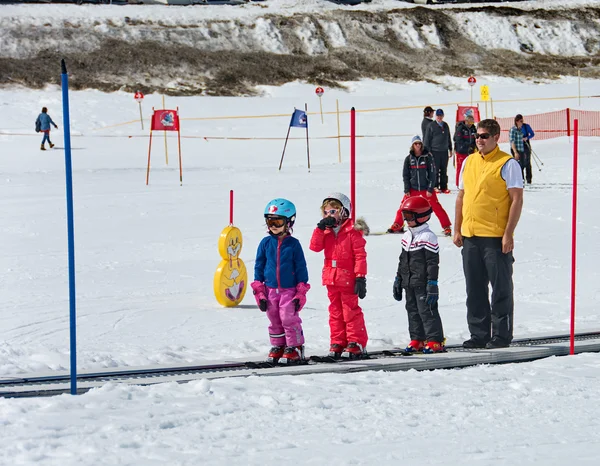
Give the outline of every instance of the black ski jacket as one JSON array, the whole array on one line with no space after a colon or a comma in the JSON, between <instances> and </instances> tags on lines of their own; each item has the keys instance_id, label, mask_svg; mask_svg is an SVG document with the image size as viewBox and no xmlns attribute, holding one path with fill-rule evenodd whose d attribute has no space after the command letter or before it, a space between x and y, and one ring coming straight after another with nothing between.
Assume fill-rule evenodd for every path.
<instances>
[{"instance_id":1,"label":"black ski jacket","mask_svg":"<svg viewBox=\"0 0 600 466\"><path fill-rule=\"evenodd\" d=\"M412 149L409 154L405 159L403 171L404 192L408 194L411 189L419 191L426 191L433 192L435 186L434 181L436 178L436 169L434 160L431 154L427 148L423 147L423 154L417 157Z\"/></svg>"},{"instance_id":2,"label":"black ski jacket","mask_svg":"<svg viewBox=\"0 0 600 466\"><path fill-rule=\"evenodd\" d=\"M434 120L427 128L426 133L424 137L423 144L434 152L443 152L452 150L452 139L449 127L447 123L443 121L441 126Z\"/></svg>"},{"instance_id":3,"label":"black ski jacket","mask_svg":"<svg viewBox=\"0 0 600 466\"><path fill-rule=\"evenodd\" d=\"M476 148L475 139L476 129L475 125L468 126L465 122L460 122L457 126L454 136L454 150L458 153L464 155L469 155L474 152L475 152Z\"/></svg>"},{"instance_id":4,"label":"black ski jacket","mask_svg":"<svg viewBox=\"0 0 600 466\"><path fill-rule=\"evenodd\" d=\"M427 127L434 121L430 118L424 117L421 124L422 134L423 141L425 138Z\"/></svg>"},{"instance_id":5,"label":"black ski jacket","mask_svg":"<svg viewBox=\"0 0 600 466\"><path fill-rule=\"evenodd\" d=\"M439 268L439 246L436 235L430 229L427 223L414 228L408 228L401 239L402 249L399 259L397 274L403 288L414 287L425 287L429 280L438 280Z\"/></svg>"}]
</instances>

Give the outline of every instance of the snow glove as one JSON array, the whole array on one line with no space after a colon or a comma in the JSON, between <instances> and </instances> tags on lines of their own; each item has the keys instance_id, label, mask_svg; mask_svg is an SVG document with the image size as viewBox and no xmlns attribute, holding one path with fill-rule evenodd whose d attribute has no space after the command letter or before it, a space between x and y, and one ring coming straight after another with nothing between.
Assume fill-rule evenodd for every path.
<instances>
[{"instance_id":1,"label":"snow glove","mask_svg":"<svg viewBox=\"0 0 600 466\"><path fill-rule=\"evenodd\" d=\"M267 293L265 285L261 281L254 280L251 285L256 302L259 308L262 312L266 312L267 308Z\"/></svg>"},{"instance_id":2,"label":"snow glove","mask_svg":"<svg viewBox=\"0 0 600 466\"><path fill-rule=\"evenodd\" d=\"M326 228L330 228L335 226L337 222L335 218L331 217L326 217L319 221L317 225L317 226L320 230L324 231Z\"/></svg>"},{"instance_id":3,"label":"snow glove","mask_svg":"<svg viewBox=\"0 0 600 466\"><path fill-rule=\"evenodd\" d=\"M396 301L402 301L402 292L403 294L401 278L397 276L396 277L393 286L393 296Z\"/></svg>"},{"instance_id":4,"label":"snow glove","mask_svg":"<svg viewBox=\"0 0 600 466\"><path fill-rule=\"evenodd\" d=\"M292 300L295 306L296 313L301 311L306 303L306 293L310 290L310 285L307 283L298 283L296 286L296 294Z\"/></svg>"},{"instance_id":5,"label":"snow glove","mask_svg":"<svg viewBox=\"0 0 600 466\"><path fill-rule=\"evenodd\" d=\"M365 298L367 293L366 282L366 277L357 277L355 280L354 293L357 294L360 299L364 299Z\"/></svg>"},{"instance_id":6,"label":"snow glove","mask_svg":"<svg viewBox=\"0 0 600 466\"><path fill-rule=\"evenodd\" d=\"M438 282L434 280L430 280L427 282L426 293L427 291L426 303L431 306L438 302L439 295Z\"/></svg>"}]
</instances>

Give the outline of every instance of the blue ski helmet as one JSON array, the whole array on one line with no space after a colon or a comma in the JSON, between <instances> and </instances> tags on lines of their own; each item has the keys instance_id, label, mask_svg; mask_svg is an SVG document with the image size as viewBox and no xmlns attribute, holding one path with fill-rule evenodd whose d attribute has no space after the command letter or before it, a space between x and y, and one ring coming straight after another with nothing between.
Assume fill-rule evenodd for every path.
<instances>
[{"instance_id":1,"label":"blue ski helmet","mask_svg":"<svg viewBox=\"0 0 600 466\"><path fill-rule=\"evenodd\" d=\"M277 198L270 201L265 208L264 215L265 217L272 216L276 216L285 217L289 226L293 226L296 218L296 209L293 203L286 199L281 198Z\"/></svg>"}]
</instances>

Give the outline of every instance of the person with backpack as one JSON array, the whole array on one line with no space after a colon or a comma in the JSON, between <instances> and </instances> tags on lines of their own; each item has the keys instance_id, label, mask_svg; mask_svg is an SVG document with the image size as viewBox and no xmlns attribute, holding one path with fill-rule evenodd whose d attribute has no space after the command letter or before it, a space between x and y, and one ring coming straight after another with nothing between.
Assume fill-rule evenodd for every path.
<instances>
[{"instance_id":1,"label":"person with backpack","mask_svg":"<svg viewBox=\"0 0 600 466\"><path fill-rule=\"evenodd\" d=\"M54 122L47 112L48 111L46 107L43 107L40 114L38 116L35 123L36 132L43 132L44 134L43 138L41 142L40 150L46 150L45 145L46 140L51 148L55 147L54 146L50 139L50 134L51 124L57 129L59 128Z\"/></svg>"}]
</instances>

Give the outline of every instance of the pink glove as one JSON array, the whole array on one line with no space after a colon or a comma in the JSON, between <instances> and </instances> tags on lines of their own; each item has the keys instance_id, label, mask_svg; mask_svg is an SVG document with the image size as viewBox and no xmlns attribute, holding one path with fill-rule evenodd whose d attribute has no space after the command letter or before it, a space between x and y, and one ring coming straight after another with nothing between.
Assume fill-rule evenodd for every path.
<instances>
[{"instance_id":1,"label":"pink glove","mask_svg":"<svg viewBox=\"0 0 600 466\"><path fill-rule=\"evenodd\" d=\"M268 304L266 293L266 286L261 281L254 280L251 285L256 302L258 306L261 311L266 312Z\"/></svg>"},{"instance_id":2,"label":"pink glove","mask_svg":"<svg viewBox=\"0 0 600 466\"><path fill-rule=\"evenodd\" d=\"M310 289L310 284L306 283L299 283L296 287L296 293L292 301L294 302L295 306L295 311L300 312L306 303L306 294Z\"/></svg>"}]
</instances>

